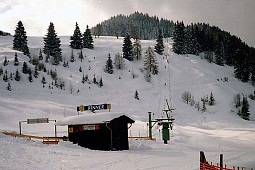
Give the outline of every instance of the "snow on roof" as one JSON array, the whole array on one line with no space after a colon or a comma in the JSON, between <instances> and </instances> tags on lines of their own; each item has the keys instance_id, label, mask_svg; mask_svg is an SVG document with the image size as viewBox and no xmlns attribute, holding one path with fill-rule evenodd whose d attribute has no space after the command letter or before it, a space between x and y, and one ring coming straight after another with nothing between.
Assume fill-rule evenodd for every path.
<instances>
[{"instance_id":1,"label":"snow on roof","mask_svg":"<svg viewBox=\"0 0 255 170\"><path fill-rule=\"evenodd\" d=\"M70 116L66 117L63 119L56 122L56 125L61 126L70 125L87 124L99 124L104 123L108 121L110 121L121 116L125 116L133 120L135 120L129 116L126 115L122 113L110 112L102 112L100 113L87 113L82 115Z\"/></svg>"}]
</instances>

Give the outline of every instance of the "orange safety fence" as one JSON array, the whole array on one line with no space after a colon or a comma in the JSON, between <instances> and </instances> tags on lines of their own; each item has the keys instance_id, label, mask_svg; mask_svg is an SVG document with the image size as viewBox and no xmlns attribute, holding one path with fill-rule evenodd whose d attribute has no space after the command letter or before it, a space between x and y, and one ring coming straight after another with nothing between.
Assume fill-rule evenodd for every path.
<instances>
[{"instance_id":1,"label":"orange safety fence","mask_svg":"<svg viewBox=\"0 0 255 170\"><path fill-rule=\"evenodd\" d=\"M200 162L200 170L247 170L247 169L243 167L239 168L241 167L237 167L233 166L232 168L227 168L226 165L224 167L220 167L220 166L219 164L215 165L214 166L212 162L208 163L207 161L206 163ZM253 168L249 169L252 170L253 170Z\"/></svg>"},{"instance_id":2,"label":"orange safety fence","mask_svg":"<svg viewBox=\"0 0 255 170\"><path fill-rule=\"evenodd\" d=\"M57 143L61 140L68 140L68 137L44 137L29 135L20 134L5 132L1 132L4 134L10 136L16 137L20 137L25 138L30 140L34 139L38 139L43 140L42 143L45 144L59 144Z\"/></svg>"},{"instance_id":3,"label":"orange safety fence","mask_svg":"<svg viewBox=\"0 0 255 170\"><path fill-rule=\"evenodd\" d=\"M156 141L156 138L143 137L137 136L139 137L131 136L127 138L131 139L140 140L138 139L142 140L151 140Z\"/></svg>"}]
</instances>

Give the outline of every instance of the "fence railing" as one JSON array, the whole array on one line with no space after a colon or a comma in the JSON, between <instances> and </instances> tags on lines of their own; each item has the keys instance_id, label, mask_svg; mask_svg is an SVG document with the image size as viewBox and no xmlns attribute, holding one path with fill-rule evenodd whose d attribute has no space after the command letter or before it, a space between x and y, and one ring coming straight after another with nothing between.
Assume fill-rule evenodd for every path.
<instances>
[{"instance_id":1,"label":"fence railing","mask_svg":"<svg viewBox=\"0 0 255 170\"><path fill-rule=\"evenodd\" d=\"M223 154L220 154L220 163L217 163L216 165L211 162L210 163L206 160L205 155L203 151L200 151L200 170L250 170L244 167L238 167L234 166L231 168L227 168L227 167L225 164L223 167ZM249 169L252 170L253 170L253 168Z\"/></svg>"}]
</instances>

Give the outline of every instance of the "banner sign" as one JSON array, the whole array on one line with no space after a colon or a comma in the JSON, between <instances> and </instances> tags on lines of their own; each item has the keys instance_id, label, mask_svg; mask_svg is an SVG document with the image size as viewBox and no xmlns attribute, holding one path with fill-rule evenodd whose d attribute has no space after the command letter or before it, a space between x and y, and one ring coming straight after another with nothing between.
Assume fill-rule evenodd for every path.
<instances>
[{"instance_id":1,"label":"banner sign","mask_svg":"<svg viewBox=\"0 0 255 170\"><path fill-rule=\"evenodd\" d=\"M36 119L27 119L27 124L31 124L40 123L49 123L49 118L38 118Z\"/></svg>"},{"instance_id":2,"label":"banner sign","mask_svg":"<svg viewBox=\"0 0 255 170\"><path fill-rule=\"evenodd\" d=\"M85 125L83 126L84 130L99 130L99 127L101 126L97 125Z\"/></svg>"},{"instance_id":3,"label":"banner sign","mask_svg":"<svg viewBox=\"0 0 255 170\"><path fill-rule=\"evenodd\" d=\"M109 109L110 111L111 107L111 104L101 104L97 105L90 105L86 106L82 105L77 107L77 111L81 111L92 110L90 111L98 110Z\"/></svg>"}]
</instances>

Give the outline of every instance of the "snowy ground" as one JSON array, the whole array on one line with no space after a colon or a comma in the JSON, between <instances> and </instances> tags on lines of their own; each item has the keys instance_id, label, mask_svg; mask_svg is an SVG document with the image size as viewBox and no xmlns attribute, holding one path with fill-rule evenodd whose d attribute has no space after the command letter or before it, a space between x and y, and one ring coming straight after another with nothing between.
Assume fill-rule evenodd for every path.
<instances>
[{"instance_id":1,"label":"snowy ground","mask_svg":"<svg viewBox=\"0 0 255 170\"><path fill-rule=\"evenodd\" d=\"M153 137L157 138L157 141L129 140L130 150L126 151L94 151L74 145L69 142L62 142L58 145L44 145L39 141L29 141L25 139L8 137L0 133L0 169L139 169L162 169L195 170L199 169L199 152L204 150L208 160L218 162L220 153L224 153L224 163L230 166L237 166L249 168L255 168L255 102L249 99L251 117L251 121L242 120L236 113L233 102L233 97L238 93L246 95L253 93L254 89L249 83L242 83L233 77L233 68L227 66L223 67L211 64L197 56L179 56L171 52L171 46L166 40L164 56L156 56L159 64L159 74L153 77L151 83L146 82L140 68L144 65L142 61L125 62L127 67L123 70L115 70L113 75L108 74L103 71L109 52L113 60L115 54L122 51L123 38L117 39L113 37L102 37L94 39L95 50L84 49L83 54L87 56L82 63L77 58L78 50L74 50L77 60L68 67L47 65L47 69L57 70L58 76L66 81L66 91L55 88L50 90L47 83L44 89L41 83L41 79L44 74L47 82L51 83L51 77L41 71L38 79L34 79L33 83L28 82L28 75L22 75L22 79L19 83L14 80L10 81L12 88L11 92L6 90L7 84L0 79L0 131L12 131L19 132L18 122L30 118L48 117L53 120L59 120L67 116L76 115L76 107L82 104L87 105L105 103L111 103L113 112L123 112L136 118L136 122L128 132L133 136L147 136L148 111L154 112L154 118L160 117L164 106L164 100L171 97L170 104L174 109L173 115L175 119L173 131L170 132L171 138L167 145L164 145L159 131L160 127L155 125L153 131ZM18 67L13 66L14 53L12 49L12 37L0 37L0 67L14 73L17 68L21 71L23 61L28 61L27 57L18 52L20 64ZM193 106L188 105L183 102L181 96L187 90L193 95L196 102L212 92L216 100L216 106L208 106L205 113L198 112ZM27 134L45 136L54 136L54 123L32 125L22 124L22 133ZM43 37L29 37L28 41L32 57L39 54L39 49L43 47ZM98 80L102 76L104 85L101 89L93 84L81 83L82 73L88 74L90 81L95 75ZM63 55L66 60L70 59L69 37L61 37ZM156 41L141 41L144 53L148 46L154 47ZM57 127L59 137L67 134L67 127ZM2 66L5 55L9 60L9 66ZM134 99L135 89L139 94L140 101ZM228 82L222 82L223 77L228 77ZM132 73L137 74L137 78L132 78ZM83 73L78 70L82 65ZM169 55L168 59L169 65L167 61L165 55ZM71 95L71 88L74 93ZM76 93L79 88L80 93Z\"/></svg>"}]
</instances>

